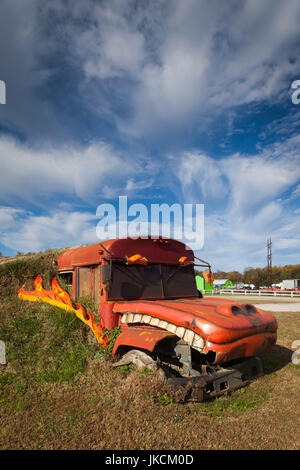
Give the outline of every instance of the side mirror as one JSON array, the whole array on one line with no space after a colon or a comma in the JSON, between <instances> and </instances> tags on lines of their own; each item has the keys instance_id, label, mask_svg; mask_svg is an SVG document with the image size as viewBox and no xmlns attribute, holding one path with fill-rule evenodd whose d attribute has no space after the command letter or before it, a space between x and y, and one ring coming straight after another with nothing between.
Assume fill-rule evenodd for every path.
<instances>
[{"instance_id":1,"label":"side mirror","mask_svg":"<svg viewBox=\"0 0 300 470\"><path fill-rule=\"evenodd\" d=\"M101 268L101 282L104 284L109 283L111 279L111 274L110 265L103 265Z\"/></svg>"}]
</instances>

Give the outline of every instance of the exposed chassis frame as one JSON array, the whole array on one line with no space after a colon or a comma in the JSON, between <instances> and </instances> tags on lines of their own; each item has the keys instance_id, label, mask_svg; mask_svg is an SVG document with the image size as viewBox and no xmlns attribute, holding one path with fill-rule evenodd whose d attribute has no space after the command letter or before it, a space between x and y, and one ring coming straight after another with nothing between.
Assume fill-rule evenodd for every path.
<instances>
[{"instance_id":1,"label":"exposed chassis frame","mask_svg":"<svg viewBox=\"0 0 300 470\"><path fill-rule=\"evenodd\" d=\"M231 365L226 368L221 368L215 372L203 374L196 377L173 377L168 379L168 386L174 390L181 390L183 394L182 401L188 401L197 402L220 396L244 386L248 384L255 379L263 375L263 368L261 359L257 357L253 357Z\"/></svg>"}]
</instances>

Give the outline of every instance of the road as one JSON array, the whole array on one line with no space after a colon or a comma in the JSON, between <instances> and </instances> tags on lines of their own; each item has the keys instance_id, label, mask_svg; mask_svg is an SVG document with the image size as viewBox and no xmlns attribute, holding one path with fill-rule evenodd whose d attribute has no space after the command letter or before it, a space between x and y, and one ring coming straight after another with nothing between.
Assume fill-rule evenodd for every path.
<instances>
[{"instance_id":1,"label":"road","mask_svg":"<svg viewBox=\"0 0 300 470\"><path fill-rule=\"evenodd\" d=\"M300 302L296 303L272 303L254 304L256 307L261 308L264 310L274 312L299 312L300 314Z\"/></svg>"},{"instance_id":2,"label":"road","mask_svg":"<svg viewBox=\"0 0 300 470\"><path fill-rule=\"evenodd\" d=\"M223 298L231 300L242 303L250 303L254 305L267 311L278 312L300 312L300 297L296 298L286 297L282 298L268 297L269 298L264 297L249 295L251 296L239 295L228 295L212 296L206 295L207 298L214 297L219 299Z\"/></svg>"}]
</instances>

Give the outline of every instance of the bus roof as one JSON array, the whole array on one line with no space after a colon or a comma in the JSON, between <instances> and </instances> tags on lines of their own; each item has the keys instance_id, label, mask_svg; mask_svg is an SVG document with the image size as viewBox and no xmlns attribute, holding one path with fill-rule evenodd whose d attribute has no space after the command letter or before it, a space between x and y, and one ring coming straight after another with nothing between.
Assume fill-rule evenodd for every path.
<instances>
[{"instance_id":1,"label":"bus roof","mask_svg":"<svg viewBox=\"0 0 300 470\"><path fill-rule=\"evenodd\" d=\"M139 254L148 259L148 262L155 263L178 264L179 258L185 255L189 260L194 261L194 255L192 250L183 243L173 239L155 239L148 237L149 238L138 239L124 238L109 240L91 245L69 249L62 253L58 259L58 265L59 271L73 270L77 266L98 265L103 257L107 259L108 255L105 249L114 256L121 258L128 257Z\"/></svg>"}]
</instances>

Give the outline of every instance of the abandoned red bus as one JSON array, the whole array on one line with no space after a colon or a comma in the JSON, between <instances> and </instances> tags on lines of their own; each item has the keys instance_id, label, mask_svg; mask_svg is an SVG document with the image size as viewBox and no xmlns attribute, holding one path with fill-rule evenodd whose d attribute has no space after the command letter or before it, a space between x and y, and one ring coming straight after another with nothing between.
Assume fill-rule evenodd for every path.
<instances>
[{"instance_id":1,"label":"abandoned red bus","mask_svg":"<svg viewBox=\"0 0 300 470\"><path fill-rule=\"evenodd\" d=\"M262 370L261 362L255 355L275 344L277 335L277 322L273 315L254 306L220 298L200 298L196 285L194 268L197 264L193 251L177 240L147 237L142 239L125 238L106 241L92 245L68 250L59 256L58 263L59 273L72 288L72 293L74 298L90 295L97 306L102 325L109 330L119 325L122 330L114 345L113 353L123 354L130 349L141 350L155 358L170 364L174 361L182 366L186 376L206 380L206 385L201 387L201 393L219 393L233 388L261 374ZM230 369L224 369L223 365L229 365ZM237 371L239 377L236 383Z\"/></svg>"}]
</instances>

